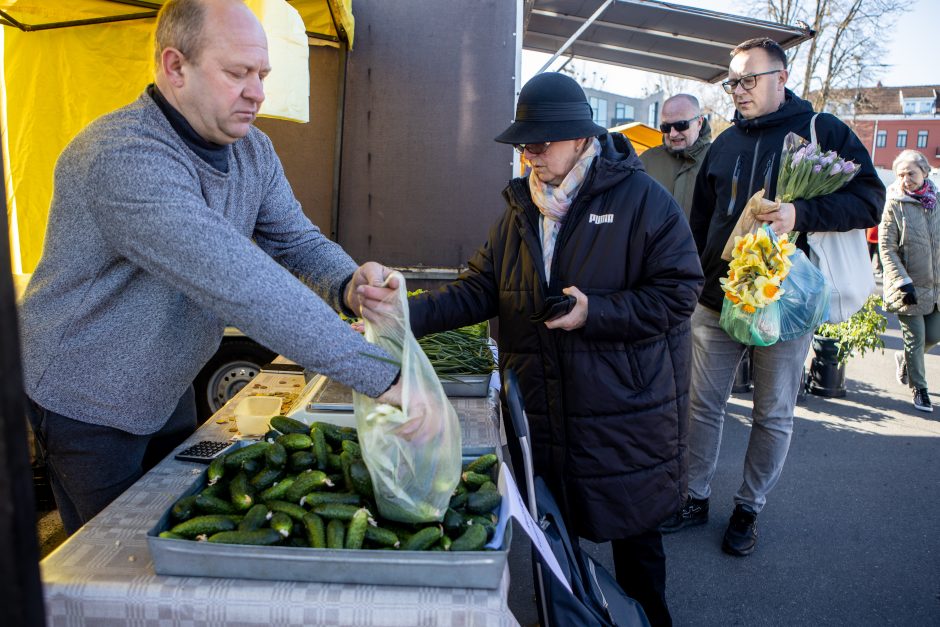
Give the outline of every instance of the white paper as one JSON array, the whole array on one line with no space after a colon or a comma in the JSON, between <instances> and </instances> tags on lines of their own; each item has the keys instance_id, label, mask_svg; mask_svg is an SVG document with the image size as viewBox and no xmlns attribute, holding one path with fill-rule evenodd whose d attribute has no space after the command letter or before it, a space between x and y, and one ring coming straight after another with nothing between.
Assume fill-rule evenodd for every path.
<instances>
[{"instance_id":1,"label":"white paper","mask_svg":"<svg viewBox=\"0 0 940 627\"><path fill-rule=\"evenodd\" d=\"M510 517L515 518L531 540L533 545L559 581L571 592L570 584L564 574L543 532L528 510L509 470L505 463L501 463L498 481L502 498L499 519L493 538L487 545L488 548L497 548L502 545L505 529Z\"/></svg>"}]
</instances>

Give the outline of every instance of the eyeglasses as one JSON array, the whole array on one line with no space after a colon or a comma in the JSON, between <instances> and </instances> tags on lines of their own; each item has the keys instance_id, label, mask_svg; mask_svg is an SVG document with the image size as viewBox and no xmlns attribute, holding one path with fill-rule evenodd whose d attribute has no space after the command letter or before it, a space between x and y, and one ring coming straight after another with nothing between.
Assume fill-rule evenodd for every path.
<instances>
[{"instance_id":1,"label":"eyeglasses","mask_svg":"<svg viewBox=\"0 0 940 627\"><path fill-rule=\"evenodd\" d=\"M667 122L661 123L659 128L663 134L670 134L673 128L679 132L683 132L689 129L691 123L702 116L696 116L687 120L683 120L674 122Z\"/></svg>"},{"instance_id":2,"label":"eyeglasses","mask_svg":"<svg viewBox=\"0 0 940 627\"><path fill-rule=\"evenodd\" d=\"M533 155L540 155L546 151L552 142L540 142L542 143L524 144L514 144L514 147L520 154L526 151Z\"/></svg>"},{"instance_id":3,"label":"eyeglasses","mask_svg":"<svg viewBox=\"0 0 940 627\"><path fill-rule=\"evenodd\" d=\"M757 83L757 77L764 75L776 73L783 71L784 70L778 69L742 76L738 79L731 79L721 83L722 87L727 94L732 94L739 84L746 90L748 91L754 88Z\"/></svg>"}]
</instances>

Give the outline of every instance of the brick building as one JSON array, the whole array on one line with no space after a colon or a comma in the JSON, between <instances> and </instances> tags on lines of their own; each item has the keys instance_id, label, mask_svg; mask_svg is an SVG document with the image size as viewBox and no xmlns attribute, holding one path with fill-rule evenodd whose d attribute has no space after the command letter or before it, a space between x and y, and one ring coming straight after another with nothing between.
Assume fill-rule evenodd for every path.
<instances>
[{"instance_id":1,"label":"brick building","mask_svg":"<svg viewBox=\"0 0 940 627\"><path fill-rule=\"evenodd\" d=\"M875 166L890 170L893 161L902 150L909 149L918 150L926 156L933 167L940 167L940 112L938 108L940 85L886 87L879 84L874 87L838 90L832 96L826 110L836 115L852 127L870 153Z\"/></svg>"}]
</instances>

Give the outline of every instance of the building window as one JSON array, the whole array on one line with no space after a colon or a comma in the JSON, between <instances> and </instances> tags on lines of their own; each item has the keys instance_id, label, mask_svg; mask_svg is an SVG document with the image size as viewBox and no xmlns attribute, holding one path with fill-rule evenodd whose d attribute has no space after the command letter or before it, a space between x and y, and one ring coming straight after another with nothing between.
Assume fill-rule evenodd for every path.
<instances>
[{"instance_id":1,"label":"building window","mask_svg":"<svg viewBox=\"0 0 940 627\"><path fill-rule=\"evenodd\" d=\"M886 146L887 131L883 130L879 130L876 135L876 145L875 143L876 148L881 148Z\"/></svg>"},{"instance_id":2,"label":"building window","mask_svg":"<svg viewBox=\"0 0 940 627\"><path fill-rule=\"evenodd\" d=\"M918 131L917 140L917 148L926 148L928 143L928 131Z\"/></svg>"},{"instance_id":3,"label":"building window","mask_svg":"<svg viewBox=\"0 0 940 627\"><path fill-rule=\"evenodd\" d=\"M648 125L656 129L659 125L659 102L654 102L649 104L648 111Z\"/></svg>"},{"instance_id":4,"label":"building window","mask_svg":"<svg viewBox=\"0 0 940 627\"><path fill-rule=\"evenodd\" d=\"M607 107L607 100L594 97L590 97L590 104L593 110L593 122L606 128L608 126Z\"/></svg>"},{"instance_id":5,"label":"building window","mask_svg":"<svg viewBox=\"0 0 940 627\"><path fill-rule=\"evenodd\" d=\"M896 146L900 148L905 148L907 144L907 130L899 130L897 134L897 139Z\"/></svg>"},{"instance_id":6,"label":"building window","mask_svg":"<svg viewBox=\"0 0 940 627\"><path fill-rule=\"evenodd\" d=\"M628 104L622 103L617 103L615 107L615 118L621 121L629 119L633 119L635 115L634 111L634 107Z\"/></svg>"}]
</instances>

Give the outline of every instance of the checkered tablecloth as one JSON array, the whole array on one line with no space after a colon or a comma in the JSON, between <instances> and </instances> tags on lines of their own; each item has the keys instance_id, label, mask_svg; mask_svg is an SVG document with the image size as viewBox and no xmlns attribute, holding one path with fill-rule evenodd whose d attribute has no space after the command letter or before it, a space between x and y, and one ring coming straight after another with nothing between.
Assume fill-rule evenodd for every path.
<instances>
[{"instance_id":1,"label":"checkered tablecloth","mask_svg":"<svg viewBox=\"0 0 940 627\"><path fill-rule=\"evenodd\" d=\"M312 583L304 582L161 576L155 574L145 536L164 512L204 469L203 465L176 461L171 456L164 460L41 563L48 625L76 625L157 627L218 625L461 626L518 625L506 604L509 582L508 566L497 589L476 589ZM452 399L462 425L464 446L498 446L498 404L492 389L489 399ZM232 408L242 395L258 393L250 383L181 447L199 440L232 437ZM298 375L261 373L255 381L270 390L291 390L304 379Z\"/></svg>"}]
</instances>

